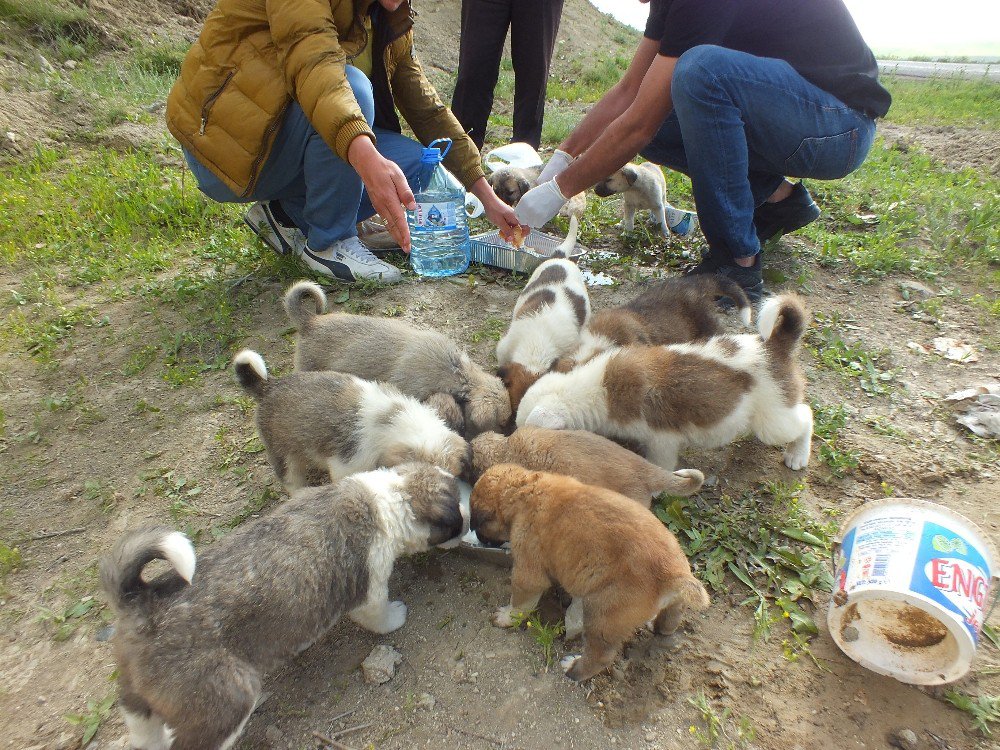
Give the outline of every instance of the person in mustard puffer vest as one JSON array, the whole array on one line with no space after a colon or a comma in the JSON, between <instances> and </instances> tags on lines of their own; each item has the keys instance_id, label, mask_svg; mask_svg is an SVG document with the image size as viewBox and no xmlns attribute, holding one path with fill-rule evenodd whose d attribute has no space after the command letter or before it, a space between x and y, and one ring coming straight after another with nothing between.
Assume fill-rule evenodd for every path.
<instances>
[{"instance_id":1,"label":"person in mustard puffer vest","mask_svg":"<svg viewBox=\"0 0 1000 750\"><path fill-rule=\"evenodd\" d=\"M245 220L278 253L296 252L311 269L348 281L371 277L388 283L401 279L400 270L373 255L357 236L357 223L378 213L400 248L409 253L410 240L403 207L415 208L413 194L423 146L402 134L397 109L421 143L447 136L455 142L444 163L484 205L486 215L509 239L519 225L514 211L496 197L485 178L478 150L426 78L413 48L411 0L219 0L183 63L167 102L167 127L180 144L202 191L217 202L253 202Z\"/></svg>"}]
</instances>

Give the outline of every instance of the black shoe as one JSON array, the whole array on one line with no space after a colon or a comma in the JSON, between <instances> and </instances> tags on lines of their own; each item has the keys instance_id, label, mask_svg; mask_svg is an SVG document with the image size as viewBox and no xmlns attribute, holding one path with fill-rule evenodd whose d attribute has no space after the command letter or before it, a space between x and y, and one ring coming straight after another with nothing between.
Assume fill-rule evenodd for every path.
<instances>
[{"instance_id":1,"label":"black shoe","mask_svg":"<svg viewBox=\"0 0 1000 750\"><path fill-rule=\"evenodd\" d=\"M781 235L793 232L816 220L820 215L820 210L803 184L800 182L793 185L791 195L775 203L764 203L754 211L754 223L759 240L763 244Z\"/></svg>"},{"instance_id":2,"label":"black shoe","mask_svg":"<svg viewBox=\"0 0 1000 750\"><path fill-rule=\"evenodd\" d=\"M755 263L749 267L743 267L734 263L721 266L715 271L718 275L730 278L742 287L753 304L759 303L764 294L764 287L762 275L761 255L759 252L755 257Z\"/></svg>"},{"instance_id":3,"label":"black shoe","mask_svg":"<svg viewBox=\"0 0 1000 750\"><path fill-rule=\"evenodd\" d=\"M685 272L686 275L715 274L727 262L707 248L702 251L702 257L700 261L697 265Z\"/></svg>"}]
</instances>

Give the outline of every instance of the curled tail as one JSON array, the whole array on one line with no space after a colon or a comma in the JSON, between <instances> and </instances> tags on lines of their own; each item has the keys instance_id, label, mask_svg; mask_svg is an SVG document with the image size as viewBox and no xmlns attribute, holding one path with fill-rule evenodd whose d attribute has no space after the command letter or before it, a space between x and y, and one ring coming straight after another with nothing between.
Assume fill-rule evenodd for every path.
<instances>
[{"instance_id":1,"label":"curled tail","mask_svg":"<svg viewBox=\"0 0 1000 750\"><path fill-rule=\"evenodd\" d=\"M677 496L687 496L699 491L704 481L704 476L702 472L695 469L684 469L668 472L659 468L659 473L655 478L653 485L652 494L658 494L662 492Z\"/></svg>"},{"instance_id":2,"label":"curled tail","mask_svg":"<svg viewBox=\"0 0 1000 750\"><path fill-rule=\"evenodd\" d=\"M802 300L795 294L787 294L768 299L759 310L757 324L758 332L773 356L783 359L790 359L796 352L807 325L807 314Z\"/></svg>"},{"instance_id":3,"label":"curled tail","mask_svg":"<svg viewBox=\"0 0 1000 750\"><path fill-rule=\"evenodd\" d=\"M286 313L291 322L301 331L309 327L317 315L325 313L327 308L327 301L325 293L319 285L311 281L298 281L286 293L284 299L284 305Z\"/></svg>"},{"instance_id":4,"label":"curled tail","mask_svg":"<svg viewBox=\"0 0 1000 750\"><path fill-rule=\"evenodd\" d=\"M714 280L717 290L717 298L728 298L735 304L740 318L744 325L750 326L752 319L752 307L751 302L743 288L734 280L724 276L716 275L708 277Z\"/></svg>"},{"instance_id":5,"label":"curled tail","mask_svg":"<svg viewBox=\"0 0 1000 750\"><path fill-rule=\"evenodd\" d=\"M233 366L237 381L242 389L252 395L255 399L259 399L265 392L269 381L266 366L262 357L255 351L245 348L234 357Z\"/></svg>"},{"instance_id":6,"label":"curled tail","mask_svg":"<svg viewBox=\"0 0 1000 750\"><path fill-rule=\"evenodd\" d=\"M708 592L700 581L693 576L684 580L678 588L678 594L686 603L689 608L698 611L705 609L710 605L710 598Z\"/></svg>"},{"instance_id":7,"label":"curled tail","mask_svg":"<svg viewBox=\"0 0 1000 750\"><path fill-rule=\"evenodd\" d=\"M575 213L569 217L569 230L566 238L555 250L550 257L557 258L567 258L571 256L575 247L579 231L579 219Z\"/></svg>"},{"instance_id":8,"label":"curled tail","mask_svg":"<svg viewBox=\"0 0 1000 750\"><path fill-rule=\"evenodd\" d=\"M141 605L142 600L138 595L152 588L142 579L142 571L146 564L156 559L166 560L181 579L190 584L195 571L196 559L192 544L185 535L167 527L157 526L141 528L128 534L117 542L110 554L102 559L100 565L100 576L101 584L113 608L120 613Z\"/></svg>"}]
</instances>

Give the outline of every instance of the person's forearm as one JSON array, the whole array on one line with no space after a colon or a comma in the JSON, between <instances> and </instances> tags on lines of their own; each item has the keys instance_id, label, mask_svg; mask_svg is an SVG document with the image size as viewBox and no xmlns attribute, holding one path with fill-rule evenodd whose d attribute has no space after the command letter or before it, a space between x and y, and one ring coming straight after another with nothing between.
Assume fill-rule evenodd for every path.
<instances>
[{"instance_id":1,"label":"person's forearm","mask_svg":"<svg viewBox=\"0 0 1000 750\"><path fill-rule=\"evenodd\" d=\"M577 157L592 146L609 126L613 122L625 112L634 100L634 94L616 87L603 98L593 106L559 148L572 156Z\"/></svg>"},{"instance_id":2,"label":"person's forearm","mask_svg":"<svg viewBox=\"0 0 1000 750\"><path fill-rule=\"evenodd\" d=\"M561 174L556 178L556 183L564 196L572 196L594 186L598 182L619 169L634 158L637 153L649 143L651 135L642 130L629 126L626 120L620 117L603 130L603 137L598 138L587 151L585 158L576 160Z\"/></svg>"}]
</instances>

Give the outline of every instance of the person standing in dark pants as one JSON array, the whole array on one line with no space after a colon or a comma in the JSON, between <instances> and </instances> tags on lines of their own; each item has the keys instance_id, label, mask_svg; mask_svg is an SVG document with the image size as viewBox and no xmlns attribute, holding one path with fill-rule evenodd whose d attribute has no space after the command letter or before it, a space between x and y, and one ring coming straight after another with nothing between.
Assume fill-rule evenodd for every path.
<instances>
[{"instance_id":1,"label":"person standing in dark pants","mask_svg":"<svg viewBox=\"0 0 1000 750\"><path fill-rule=\"evenodd\" d=\"M451 109L479 149L483 147L488 119L491 112L505 39L510 28L512 58L515 77L513 130L513 141L530 143L536 149L540 146L548 74L563 7L563 0L462 0L459 69Z\"/></svg>"}]
</instances>

